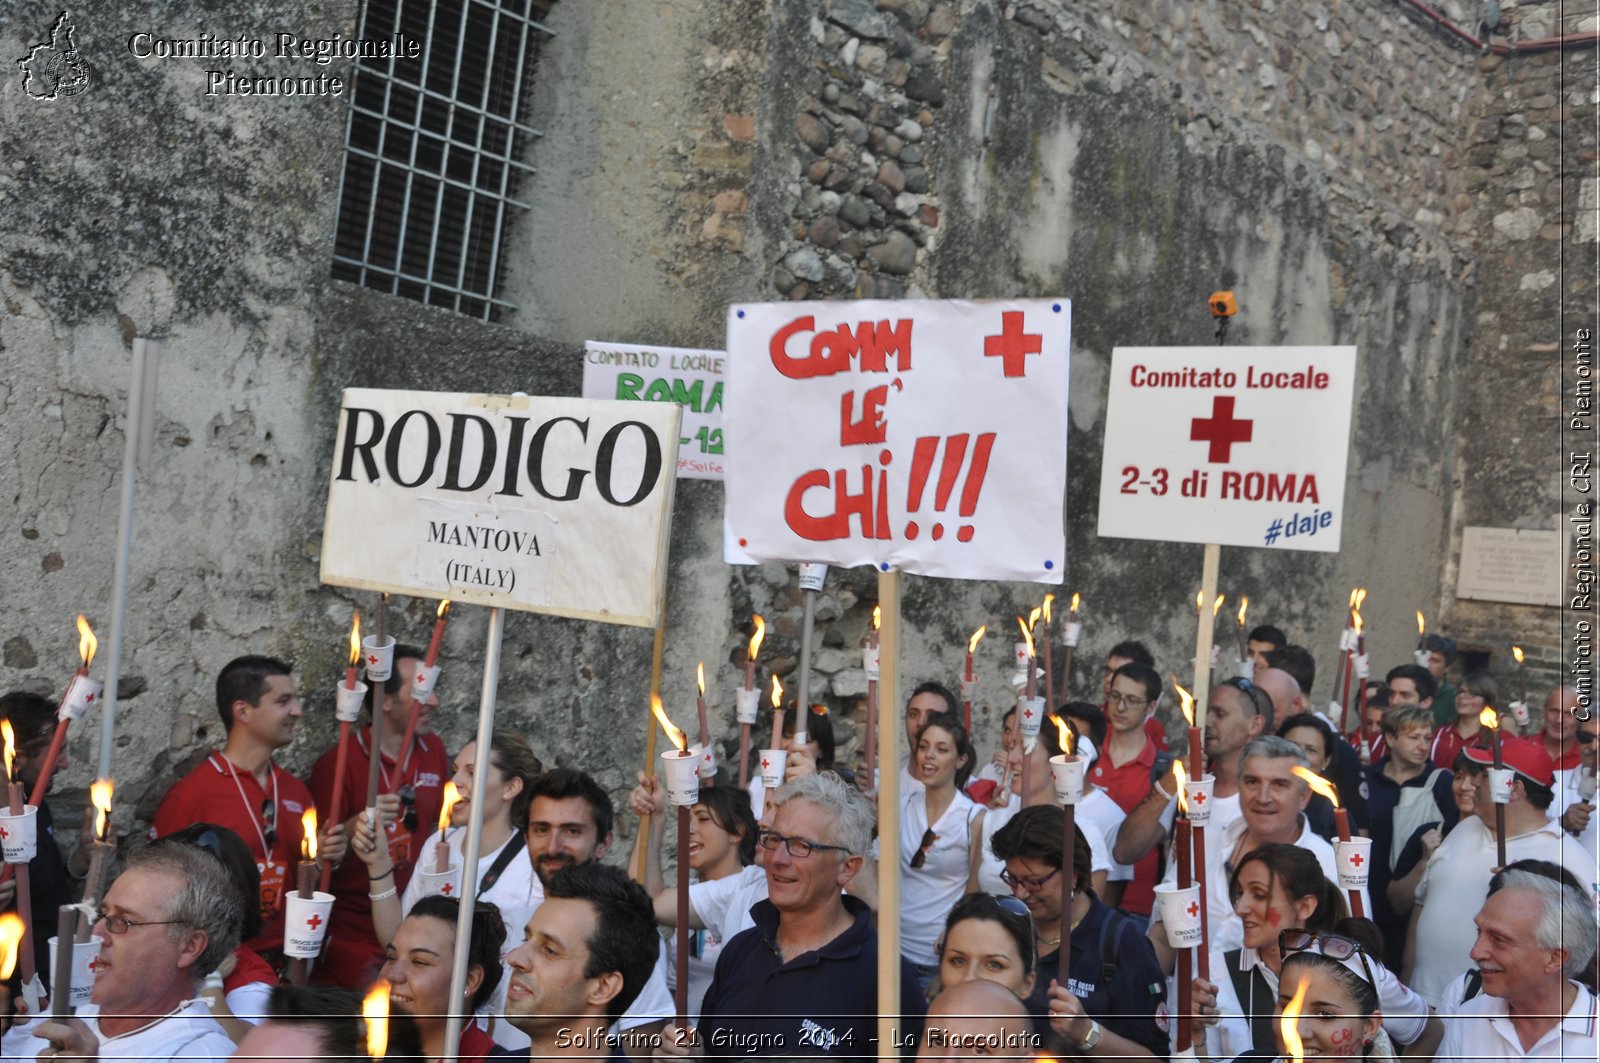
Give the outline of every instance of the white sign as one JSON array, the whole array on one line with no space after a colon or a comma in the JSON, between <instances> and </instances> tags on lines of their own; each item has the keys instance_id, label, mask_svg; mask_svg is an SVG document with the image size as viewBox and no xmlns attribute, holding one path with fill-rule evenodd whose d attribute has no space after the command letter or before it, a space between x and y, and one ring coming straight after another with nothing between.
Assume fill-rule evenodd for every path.
<instances>
[{"instance_id":1,"label":"white sign","mask_svg":"<svg viewBox=\"0 0 1600 1063\"><path fill-rule=\"evenodd\" d=\"M680 413L676 404L639 404L564 398L350 389L343 393L322 546L321 578L324 583L631 625L654 626L663 596Z\"/></svg>"},{"instance_id":2,"label":"white sign","mask_svg":"<svg viewBox=\"0 0 1600 1063\"><path fill-rule=\"evenodd\" d=\"M1339 550L1356 364L1356 347L1208 347L1184 348L1119 348L1113 351L1101 477L1098 532L1100 536L1332 552Z\"/></svg>"},{"instance_id":3,"label":"white sign","mask_svg":"<svg viewBox=\"0 0 1600 1063\"><path fill-rule=\"evenodd\" d=\"M679 444L677 471L678 477L721 480L725 475L723 410L727 356L725 351L643 346L589 341L585 346L582 392L583 398L676 403L683 408L683 420Z\"/></svg>"},{"instance_id":4,"label":"white sign","mask_svg":"<svg viewBox=\"0 0 1600 1063\"><path fill-rule=\"evenodd\" d=\"M729 459L727 486L728 524L736 545L761 562L811 561L848 567L865 564L933 576L1059 583L1063 570L1070 304L1064 299L1013 301L877 301L735 305L728 315L730 389L737 397L726 413Z\"/></svg>"}]
</instances>

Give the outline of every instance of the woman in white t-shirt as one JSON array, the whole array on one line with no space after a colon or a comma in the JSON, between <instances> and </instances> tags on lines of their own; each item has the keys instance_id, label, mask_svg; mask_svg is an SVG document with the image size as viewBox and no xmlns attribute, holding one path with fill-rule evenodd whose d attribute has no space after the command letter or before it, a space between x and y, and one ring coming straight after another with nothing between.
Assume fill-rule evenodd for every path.
<instances>
[{"instance_id":1,"label":"woman in white t-shirt","mask_svg":"<svg viewBox=\"0 0 1600 1063\"><path fill-rule=\"evenodd\" d=\"M900 845L901 877L901 953L916 969L924 991L937 970L936 942L941 925L953 905L966 893L976 889L976 840L981 830L984 812L961 791L976 757L965 729L952 713L932 716L919 732L909 764L913 778L923 784L921 790L902 794Z\"/></svg>"}]
</instances>

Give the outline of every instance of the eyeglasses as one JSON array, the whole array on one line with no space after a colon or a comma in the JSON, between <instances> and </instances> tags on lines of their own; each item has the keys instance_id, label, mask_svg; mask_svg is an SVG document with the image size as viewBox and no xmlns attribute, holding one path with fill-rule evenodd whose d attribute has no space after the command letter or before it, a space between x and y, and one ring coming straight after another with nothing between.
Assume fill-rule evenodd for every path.
<instances>
[{"instance_id":1,"label":"eyeglasses","mask_svg":"<svg viewBox=\"0 0 1600 1063\"><path fill-rule=\"evenodd\" d=\"M276 803L269 797L262 800L261 814L264 827L263 832L263 840L269 855L274 848L277 837L275 823Z\"/></svg>"},{"instance_id":2,"label":"eyeglasses","mask_svg":"<svg viewBox=\"0 0 1600 1063\"><path fill-rule=\"evenodd\" d=\"M132 920L120 915L109 914L102 911L100 917L109 932L116 935L124 934L131 928L150 926L187 924L188 920L146 921Z\"/></svg>"},{"instance_id":3,"label":"eyeglasses","mask_svg":"<svg viewBox=\"0 0 1600 1063\"><path fill-rule=\"evenodd\" d=\"M1039 893L1061 870L1057 868L1051 870L1048 874L1037 877L1018 876L1006 869L1002 869L999 876L1004 883L1014 889L1021 888L1030 893Z\"/></svg>"},{"instance_id":4,"label":"eyeglasses","mask_svg":"<svg viewBox=\"0 0 1600 1063\"><path fill-rule=\"evenodd\" d=\"M938 838L938 836L931 828L925 831L919 844L919 849L912 857L909 863L910 868L919 869L925 864L928 853L934 843Z\"/></svg>"},{"instance_id":5,"label":"eyeglasses","mask_svg":"<svg viewBox=\"0 0 1600 1063\"><path fill-rule=\"evenodd\" d=\"M792 859L807 859L816 851L835 851L850 855L849 847L812 842L806 839L781 835L774 831L762 831L758 840L761 847L768 851L776 851L781 843Z\"/></svg>"},{"instance_id":6,"label":"eyeglasses","mask_svg":"<svg viewBox=\"0 0 1600 1063\"><path fill-rule=\"evenodd\" d=\"M1376 985L1376 980L1368 963L1363 946L1355 939L1336 934L1319 934L1303 929L1286 929L1279 932L1279 950L1285 957L1290 953L1302 951L1316 952L1336 961L1345 961L1353 956L1358 957L1369 984Z\"/></svg>"},{"instance_id":7,"label":"eyeglasses","mask_svg":"<svg viewBox=\"0 0 1600 1063\"><path fill-rule=\"evenodd\" d=\"M1150 704L1149 699L1136 696L1127 696L1113 690L1107 697L1107 705L1122 705L1131 710L1138 711L1144 709Z\"/></svg>"}]
</instances>

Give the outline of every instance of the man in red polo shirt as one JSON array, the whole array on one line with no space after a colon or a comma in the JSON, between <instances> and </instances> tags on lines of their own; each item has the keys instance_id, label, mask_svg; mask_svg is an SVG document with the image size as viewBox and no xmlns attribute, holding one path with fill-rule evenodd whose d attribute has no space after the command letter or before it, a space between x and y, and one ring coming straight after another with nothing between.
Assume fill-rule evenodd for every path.
<instances>
[{"instance_id":1,"label":"man in red polo shirt","mask_svg":"<svg viewBox=\"0 0 1600 1063\"><path fill-rule=\"evenodd\" d=\"M442 802L442 788L453 772L442 740L431 732L430 719L439 702L434 692L419 700L413 696L414 675L425 654L413 645L396 645L391 677L383 683L379 814L384 823L394 869L394 888L404 891L425 841L436 831ZM314 971L314 980L331 984L364 985L371 981L384 961L384 948L377 941L371 917L371 885L365 864L352 860L335 872L329 887L335 898L328 944ZM346 826L353 832L355 817L365 814L372 738L370 724L351 737L340 806ZM337 745L320 757L311 775L311 790L323 808L332 808ZM402 745L414 705L419 713L409 757L402 758ZM371 713L376 689L368 691L367 712Z\"/></svg>"},{"instance_id":2,"label":"man in red polo shirt","mask_svg":"<svg viewBox=\"0 0 1600 1063\"><path fill-rule=\"evenodd\" d=\"M273 762L272 752L289 744L302 712L290 666L281 660L255 655L237 658L224 666L216 682L216 704L227 737L223 749L202 761L168 791L157 809L149 831L152 840L203 820L226 827L238 834L251 849L261 874L260 905L263 924L260 936L244 944L276 963L283 943L282 894L293 885L288 875L299 858L304 834L302 816L314 803L306 785ZM319 856L338 862L345 855L346 839L341 825L323 823L319 830Z\"/></svg>"},{"instance_id":3,"label":"man in red polo shirt","mask_svg":"<svg viewBox=\"0 0 1600 1063\"><path fill-rule=\"evenodd\" d=\"M1150 791L1155 777L1160 773L1157 763L1158 749L1144 726L1157 707L1162 691L1162 680L1152 667L1131 660L1113 672L1105 709L1109 725L1105 747L1091 770L1089 779L1106 792L1124 812L1130 812ZM1153 849L1134 864L1134 877L1123 894L1122 907L1132 913L1148 916L1153 902L1153 888L1158 880L1160 852Z\"/></svg>"},{"instance_id":4,"label":"man in red polo shirt","mask_svg":"<svg viewBox=\"0 0 1600 1063\"><path fill-rule=\"evenodd\" d=\"M1154 656L1143 643L1136 640L1125 640L1114 645L1108 654L1103 673L1103 701L1100 709L1109 716L1108 703L1114 677L1122 666L1129 663L1137 663L1155 669ZM1144 729L1159 750L1168 750L1168 744L1165 727L1152 711L1145 721Z\"/></svg>"}]
</instances>

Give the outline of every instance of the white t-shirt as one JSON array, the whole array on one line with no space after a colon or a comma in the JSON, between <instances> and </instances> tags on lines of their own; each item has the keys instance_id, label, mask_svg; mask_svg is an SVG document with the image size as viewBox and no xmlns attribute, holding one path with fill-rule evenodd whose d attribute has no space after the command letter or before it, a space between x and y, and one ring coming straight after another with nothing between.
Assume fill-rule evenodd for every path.
<instances>
[{"instance_id":1,"label":"white t-shirt","mask_svg":"<svg viewBox=\"0 0 1600 1063\"><path fill-rule=\"evenodd\" d=\"M983 810L958 790L936 823L930 825L927 820L926 792L903 794L901 805L900 867L901 871L900 904L901 954L916 965L932 965L937 959L934 946L949 910L965 893L969 875L971 847L973 843L972 822ZM936 834L920 867L911 866L925 832L930 829Z\"/></svg>"},{"instance_id":2,"label":"white t-shirt","mask_svg":"<svg viewBox=\"0 0 1600 1063\"><path fill-rule=\"evenodd\" d=\"M1091 872L1107 870L1107 881L1131 881L1133 877L1133 865L1117 864L1112 858L1111 853L1118 832L1126 814L1106 792L1098 787L1086 786L1084 795L1076 807L1076 823L1086 836L1091 852Z\"/></svg>"},{"instance_id":3,"label":"white t-shirt","mask_svg":"<svg viewBox=\"0 0 1600 1063\"><path fill-rule=\"evenodd\" d=\"M1530 1048L1524 1050L1519 1036L1511 1023L1506 1003L1503 999L1482 994L1464 1003L1456 1014L1444 1021L1445 1032L1435 1057L1439 1060L1550 1059L1576 1061L1597 1059L1596 1000L1587 987L1572 981L1577 990L1574 1001L1562 1021L1551 1028Z\"/></svg>"},{"instance_id":4,"label":"white t-shirt","mask_svg":"<svg viewBox=\"0 0 1600 1063\"><path fill-rule=\"evenodd\" d=\"M1229 1059L1253 1050L1250 1017L1238 996L1222 952L1213 951L1210 966L1213 982L1218 986L1217 1005L1220 1021L1208 1029L1206 1035L1206 1054L1215 1059ZM1397 1044L1406 1045L1415 1042L1425 1031L1429 1010L1427 1002L1403 983L1376 958L1367 957L1378 991L1384 1029ZM1261 962L1257 950L1248 947L1240 949L1238 968L1245 973L1259 967L1271 993L1252 1003L1261 1014L1271 1014L1275 1008L1280 976Z\"/></svg>"},{"instance_id":5,"label":"white t-shirt","mask_svg":"<svg viewBox=\"0 0 1600 1063\"><path fill-rule=\"evenodd\" d=\"M169 1015L132 1033L109 1038L101 1032L98 1022L98 1005L88 1004L77 1008L76 1017L85 1022L99 1042L99 1059L154 1060L181 1060L185 1063L222 1063L233 1055L234 1044L211 1014L210 1007L202 998L184 1001ZM22 1026L12 1028L0 1043L0 1052L5 1060L35 1061L41 1051L52 1051L50 1043L32 1035L32 1030L48 1019L41 1015Z\"/></svg>"},{"instance_id":6,"label":"white t-shirt","mask_svg":"<svg viewBox=\"0 0 1600 1063\"><path fill-rule=\"evenodd\" d=\"M978 891L998 895L1012 895L1012 890L999 876L1005 864L994 855L991 843L992 837L1020 811L1020 799L1012 794L1006 806L987 810L978 841L981 847L978 877ZM1091 849L1091 872L1106 870L1109 876L1115 866L1112 862L1109 841L1114 840L1115 827L1109 835L1094 828L1097 823L1103 823L1109 814L1099 807L1101 800L1119 815L1121 811L1103 790L1093 789L1078 806L1078 821ZM942 918L938 929L944 928Z\"/></svg>"},{"instance_id":7,"label":"white t-shirt","mask_svg":"<svg viewBox=\"0 0 1600 1063\"><path fill-rule=\"evenodd\" d=\"M754 904L767 898L768 884L764 868L751 864L736 874L712 881L692 883L689 890L689 905L703 925L725 943L738 933L755 925L749 913Z\"/></svg>"},{"instance_id":8,"label":"white t-shirt","mask_svg":"<svg viewBox=\"0 0 1600 1063\"><path fill-rule=\"evenodd\" d=\"M1451 983L1475 965L1469 956L1476 937L1474 918L1484 904L1493 868L1499 864L1496 841L1483 820L1475 816L1462 819L1432 854L1416 890L1417 919L1414 968L1411 985L1428 1002L1439 1008ZM1575 874L1580 882L1593 882L1594 870L1587 853L1552 820L1546 819L1539 828L1506 838L1507 860L1540 859L1558 862Z\"/></svg>"}]
</instances>

